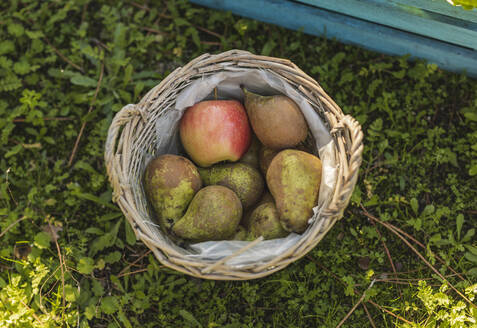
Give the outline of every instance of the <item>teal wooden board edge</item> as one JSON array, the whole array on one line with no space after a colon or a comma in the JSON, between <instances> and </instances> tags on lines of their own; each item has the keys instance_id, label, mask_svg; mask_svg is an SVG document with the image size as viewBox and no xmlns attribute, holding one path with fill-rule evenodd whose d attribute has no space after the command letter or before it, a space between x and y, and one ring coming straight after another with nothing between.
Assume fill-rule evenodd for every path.
<instances>
[{"instance_id":1,"label":"teal wooden board edge","mask_svg":"<svg viewBox=\"0 0 477 328\"><path fill-rule=\"evenodd\" d=\"M434 13L418 8L389 1L375 0L335 0L331 1L327 0L297 0L299 2L311 5L323 9L332 11L394 28L436 39L446 42L477 50L477 23L470 22L456 18Z\"/></svg>"},{"instance_id":2,"label":"teal wooden board edge","mask_svg":"<svg viewBox=\"0 0 477 328\"><path fill-rule=\"evenodd\" d=\"M411 57L424 59L431 63L437 64L440 68L451 71L465 73L472 77L477 77L477 51L475 51L436 40L405 32L321 9L290 1L276 0L189 0L193 3L217 9L228 11L246 17L296 30L303 29L304 33L320 36L324 36L325 31L328 38L335 38L342 42L357 45L375 51L398 56L409 54Z\"/></svg>"},{"instance_id":3,"label":"teal wooden board edge","mask_svg":"<svg viewBox=\"0 0 477 328\"><path fill-rule=\"evenodd\" d=\"M457 18L471 22L477 23L477 8L470 10L466 10L461 7L452 5L446 2L446 0L379 0L379 2L388 2L401 4L411 6L422 9L432 12Z\"/></svg>"}]
</instances>

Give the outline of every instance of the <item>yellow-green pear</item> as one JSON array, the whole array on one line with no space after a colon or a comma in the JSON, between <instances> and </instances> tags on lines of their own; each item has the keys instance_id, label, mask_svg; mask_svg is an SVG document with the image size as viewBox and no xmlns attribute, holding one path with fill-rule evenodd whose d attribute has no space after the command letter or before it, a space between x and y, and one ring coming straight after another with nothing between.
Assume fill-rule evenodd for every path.
<instances>
[{"instance_id":1,"label":"yellow-green pear","mask_svg":"<svg viewBox=\"0 0 477 328\"><path fill-rule=\"evenodd\" d=\"M317 157L313 155L299 150L288 149L280 152L273 159L268 169L266 177L268 187L275 201L280 218L280 222L285 230L300 233L304 232L308 225L308 221L313 215L313 209L317 204L321 180L322 168L321 160Z\"/></svg>"},{"instance_id":2,"label":"yellow-green pear","mask_svg":"<svg viewBox=\"0 0 477 328\"><path fill-rule=\"evenodd\" d=\"M216 185L205 187L198 191L192 200L184 216L173 225L172 230L178 237L191 241L198 242L212 240L223 240L230 239L236 231L242 216L242 206L237 194L227 187Z\"/></svg>"},{"instance_id":3,"label":"yellow-green pear","mask_svg":"<svg viewBox=\"0 0 477 328\"><path fill-rule=\"evenodd\" d=\"M183 216L186 209L192 199L196 193L202 186L202 182L198 171L196 167L191 161L184 157L170 154L166 154L157 157L150 161L146 167L143 179L144 183L144 189L147 197L153 207L161 228L166 230L171 227L173 223Z\"/></svg>"}]
</instances>

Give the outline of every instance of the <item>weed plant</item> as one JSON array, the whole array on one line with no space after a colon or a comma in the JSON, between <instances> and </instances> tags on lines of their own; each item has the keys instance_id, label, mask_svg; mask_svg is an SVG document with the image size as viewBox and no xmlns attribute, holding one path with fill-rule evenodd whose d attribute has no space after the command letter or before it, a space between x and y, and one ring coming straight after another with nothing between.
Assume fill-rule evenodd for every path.
<instances>
[{"instance_id":1,"label":"weed plant","mask_svg":"<svg viewBox=\"0 0 477 328\"><path fill-rule=\"evenodd\" d=\"M158 1L62 0L56 1L12 0L0 2L0 209L0 327L291 327L476 327L477 243L475 236L477 206L477 82L465 75L446 72L426 62L382 55L356 47L189 4L184 1ZM310 254L264 279L239 282L204 281L164 268L135 236L117 206L112 203L103 160L104 143L112 118L125 104L134 103L176 68L205 52L216 53L235 48L248 50L254 53L290 59L319 82L344 111L360 121L365 135L363 161L357 185L344 216Z\"/></svg>"}]
</instances>

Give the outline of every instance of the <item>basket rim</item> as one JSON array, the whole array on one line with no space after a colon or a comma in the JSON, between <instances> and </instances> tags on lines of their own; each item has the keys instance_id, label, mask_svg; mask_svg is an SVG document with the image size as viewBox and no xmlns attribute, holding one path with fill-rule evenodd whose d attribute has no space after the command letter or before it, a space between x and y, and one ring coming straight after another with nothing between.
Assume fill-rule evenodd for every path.
<instances>
[{"instance_id":1,"label":"basket rim","mask_svg":"<svg viewBox=\"0 0 477 328\"><path fill-rule=\"evenodd\" d=\"M247 51L235 49L213 55L207 53L197 57L182 67L178 67L157 85L150 90L146 94L136 105L132 104L127 105L116 114L109 128L105 148L105 159L108 177L113 189L113 201L118 204L139 240L152 250L157 259L164 265L170 268L198 278L221 280L244 280L260 278L282 269L305 255L316 246L342 215L348 203L357 180L363 147L363 135L360 124L349 115L344 115L341 109L326 93L317 82L288 59L256 55ZM328 207L321 214L320 227L316 221L306 231L297 246L267 262L238 268L227 264L228 257L215 261L208 262L200 261L191 261L169 244L166 239L152 238L148 228L138 220L141 216L136 208L128 175L130 171L131 149L130 140L139 130L144 129L148 121L155 118L151 114L155 104L169 99L176 88L204 73L213 74L229 67L255 69L267 69L292 82L303 95L322 104L323 114L335 144L337 159L339 163L339 172L332 199ZM175 102L176 92L172 97ZM258 239L251 244L260 242Z\"/></svg>"}]
</instances>

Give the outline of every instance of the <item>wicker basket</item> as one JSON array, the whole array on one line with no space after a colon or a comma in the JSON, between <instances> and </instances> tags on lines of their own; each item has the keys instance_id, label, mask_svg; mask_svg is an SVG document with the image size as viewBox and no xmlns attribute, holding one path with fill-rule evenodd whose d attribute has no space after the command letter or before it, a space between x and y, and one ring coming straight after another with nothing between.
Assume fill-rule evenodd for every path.
<instances>
[{"instance_id":1,"label":"wicker basket","mask_svg":"<svg viewBox=\"0 0 477 328\"><path fill-rule=\"evenodd\" d=\"M128 105L116 114L109 129L105 149L105 160L110 182L113 188L113 201L117 203L133 228L137 238L153 251L158 260L165 266L198 278L221 280L245 280L263 277L279 270L308 253L325 235L338 219L342 217L356 182L361 161L363 135L359 123L348 115L344 115L340 108L323 90L317 82L307 75L289 60L255 55L245 51L233 50L216 55L205 54L193 60L183 67L178 68L158 85L148 92L137 105ZM154 155L153 145L155 141L154 122L173 105L179 92L189 85L195 79L229 70L260 69L269 71L284 79L306 99L320 116L334 139L336 157L339 163L337 179L331 200L322 211L320 216L302 236L298 243L280 255L265 263L256 263L244 266L236 267L227 264L228 260L236 254L214 261L204 261L192 260L184 255L180 248L167 237L163 235L151 220L141 185L144 154ZM262 240L258 239L239 251L240 254Z\"/></svg>"}]
</instances>

